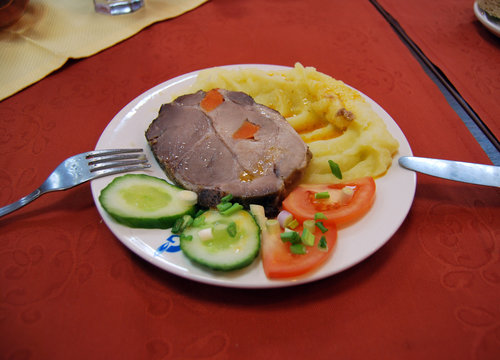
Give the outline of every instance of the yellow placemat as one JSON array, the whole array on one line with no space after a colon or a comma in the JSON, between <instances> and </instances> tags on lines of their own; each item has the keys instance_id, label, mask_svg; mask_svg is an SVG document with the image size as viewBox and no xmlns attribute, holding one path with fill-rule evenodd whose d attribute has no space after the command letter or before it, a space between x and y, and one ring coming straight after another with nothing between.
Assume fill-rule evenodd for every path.
<instances>
[{"instance_id":1,"label":"yellow placemat","mask_svg":"<svg viewBox=\"0 0 500 360\"><path fill-rule=\"evenodd\" d=\"M153 23L178 16L200 5L209 0L145 0L145 7L131 14L111 16L95 12L93 0L31 0L22 18L16 23L0 31L0 101L9 96L38 81L60 67L70 58L80 58L90 56L131 36Z\"/></svg>"}]
</instances>

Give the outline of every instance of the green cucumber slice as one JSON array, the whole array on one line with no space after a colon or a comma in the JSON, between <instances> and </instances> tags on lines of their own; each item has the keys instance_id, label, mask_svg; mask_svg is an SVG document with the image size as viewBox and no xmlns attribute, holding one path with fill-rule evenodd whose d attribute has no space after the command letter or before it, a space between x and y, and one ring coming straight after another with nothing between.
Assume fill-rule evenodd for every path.
<instances>
[{"instance_id":1,"label":"green cucumber slice","mask_svg":"<svg viewBox=\"0 0 500 360\"><path fill-rule=\"evenodd\" d=\"M195 219L192 226L184 230L180 237L180 245L181 249L186 256L193 261L214 270L226 271L240 269L251 264L258 255L260 247L260 229L254 218L248 211L240 210L227 217L216 210L208 210ZM211 229L212 236L207 238L205 236L207 229ZM204 218L200 222L200 217Z\"/></svg>"},{"instance_id":2,"label":"green cucumber slice","mask_svg":"<svg viewBox=\"0 0 500 360\"><path fill-rule=\"evenodd\" d=\"M186 200L182 195L185 190L179 187L173 185L162 179L144 174L127 174L116 178L102 190L99 197L99 201L104 210L114 219L118 222L127 226L137 228L159 228L164 229L172 227L176 220L184 215L194 215L196 211L196 205L191 201Z\"/></svg>"}]
</instances>

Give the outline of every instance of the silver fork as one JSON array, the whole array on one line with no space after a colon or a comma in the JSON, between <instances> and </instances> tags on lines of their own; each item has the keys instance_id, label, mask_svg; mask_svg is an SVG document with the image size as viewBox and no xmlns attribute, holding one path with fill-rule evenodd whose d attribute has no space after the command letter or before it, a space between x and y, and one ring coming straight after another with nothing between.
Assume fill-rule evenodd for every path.
<instances>
[{"instance_id":1,"label":"silver fork","mask_svg":"<svg viewBox=\"0 0 500 360\"><path fill-rule=\"evenodd\" d=\"M148 161L142 149L111 149L107 150L96 150L76 155L66 159L53 171L41 186L31 193L15 202L4 207L0 208L0 217L10 213L22 207L36 199L43 194L48 192L68 189L91 180L110 175L149 168Z\"/></svg>"}]
</instances>

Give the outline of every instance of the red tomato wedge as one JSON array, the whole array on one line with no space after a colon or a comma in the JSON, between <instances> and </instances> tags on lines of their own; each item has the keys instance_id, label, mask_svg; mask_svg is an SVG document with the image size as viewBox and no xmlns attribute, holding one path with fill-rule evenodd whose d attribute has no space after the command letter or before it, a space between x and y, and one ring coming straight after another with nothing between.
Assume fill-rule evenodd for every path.
<instances>
[{"instance_id":1,"label":"red tomato wedge","mask_svg":"<svg viewBox=\"0 0 500 360\"><path fill-rule=\"evenodd\" d=\"M307 254L292 254L290 251L290 243L281 241L280 234L271 234L267 231L263 231L262 235L262 259L264 271L267 277L271 279L280 279L297 277L307 273L317 268L325 262L331 255L335 246L337 238L337 230L334 224L328 227L328 231L324 234L319 230L315 230L315 242L314 246L307 246ZM319 239L324 235L327 243L327 250L322 250L318 248ZM302 226L294 230L302 234Z\"/></svg>"},{"instance_id":2,"label":"red tomato wedge","mask_svg":"<svg viewBox=\"0 0 500 360\"><path fill-rule=\"evenodd\" d=\"M319 212L323 213L327 219L321 221L326 225L335 224L339 226L355 221L367 213L373 204L375 197L376 188L375 181L370 177L365 177L353 181L336 184L312 185L300 185L291 192L283 202L283 208L292 214L300 223L307 219L314 219L315 214ZM327 198L316 195L319 192L321 196L328 192Z\"/></svg>"}]
</instances>

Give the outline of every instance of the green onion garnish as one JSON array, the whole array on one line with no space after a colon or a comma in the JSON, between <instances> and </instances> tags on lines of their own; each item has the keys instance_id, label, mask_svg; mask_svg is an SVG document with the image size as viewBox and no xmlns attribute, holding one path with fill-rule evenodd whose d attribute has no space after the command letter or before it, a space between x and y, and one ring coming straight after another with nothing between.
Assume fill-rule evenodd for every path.
<instances>
[{"instance_id":1,"label":"green onion garnish","mask_svg":"<svg viewBox=\"0 0 500 360\"><path fill-rule=\"evenodd\" d=\"M315 225L315 221L311 219L308 219L303 222L303 228L309 230L313 235L314 233L316 228Z\"/></svg>"},{"instance_id":2,"label":"green onion garnish","mask_svg":"<svg viewBox=\"0 0 500 360\"><path fill-rule=\"evenodd\" d=\"M342 179L342 174L340 168L338 164L331 160L328 160L328 161L330 168L331 171L333 175L337 177L338 179Z\"/></svg>"},{"instance_id":3,"label":"green onion garnish","mask_svg":"<svg viewBox=\"0 0 500 360\"><path fill-rule=\"evenodd\" d=\"M199 227L205 224L205 216L197 216L193 221L192 226L195 227Z\"/></svg>"},{"instance_id":4,"label":"green onion garnish","mask_svg":"<svg viewBox=\"0 0 500 360\"><path fill-rule=\"evenodd\" d=\"M187 241L191 241L193 237L192 235L186 235L183 233L181 233L180 236L180 241L184 241L183 240Z\"/></svg>"},{"instance_id":5,"label":"green onion garnish","mask_svg":"<svg viewBox=\"0 0 500 360\"><path fill-rule=\"evenodd\" d=\"M206 210L200 209L199 209L195 215L194 218L196 218L203 214L205 211Z\"/></svg>"},{"instance_id":6,"label":"green onion garnish","mask_svg":"<svg viewBox=\"0 0 500 360\"><path fill-rule=\"evenodd\" d=\"M301 240L303 244L308 246L312 246L314 245L315 237L313 233L306 228L304 228L301 236Z\"/></svg>"},{"instance_id":7,"label":"green onion garnish","mask_svg":"<svg viewBox=\"0 0 500 360\"><path fill-rule=\"evenodd\" d=\"M171 230L173 234L179 234L185 230L183 229L185 229L193 223L193 218L189 215L184 215L184 216L176 220Z\"/></svg>"},{"instance_id":8,"label":"green onion garnish","mask_svg":"<svg viewBox=\"0 0 500 360\"><path fill-rule=\"evenodd\" d=\"M316 222L316 227L318 227L321 231L323 233L327 232L328 230L323 224L322 222Z\"/></svg>"},{"instance_id":9,"label":"green onion garnish","mask_svg":"<svg viewBox=\"0 0 500 360\"><path fill-rule=\"evenodd\" d=\"M325 236L322 236L319 241L318 243L318 247L320 250L324 250L324 251L328 250L328 244L327 244Z\"/></svg>"},{"instance_id":10,"label":"green onion garnish","mask_svg":"<svg viewBox=\"0 0 500 360\"><path fill-rule=\"evenodd\" d=\"M227 209L223 211L220 211L221 214L225 216L229 216L237 212L238 211L243 209L243 207L242 205L238 203L234 203Z\"/></svg>"},{"instance_id":11,"label":"green onion garnish","mask_svg":"<svg viewBox=\"0 0 500 360\"><path fill-rule=\"evenodd\" d=\"M319 212L314 215L314 220L318 221L319 220L326 220L327 218L323 213Z\"/></svg>"},{"instance_id":12,"label":"green onion garnish","mask_svg":"<svg viewBox=\"0 0 500 360\"><path fill-rule=\"evenodd\" d=\"M289 222L286 226L286 227L290 229L295 229L298 225L299 227L299 222L295 219L293 219L293 220Z\"/></svg>"},{"instance_id":13,"label":"green onion garnish","mask_svg":"<svg viewBox=\"0 0 500 360\"><path fill-rule=\"evenodd\" d=\"M300 243L296 243L298 244L293 244L290 246L290 250L292 254L296 254L300 255L308 253L307 252L306 247L302 244Z\"/></svg>"},{"instance_id":14,"label":"green onion garnish","mask_svg":"<svg viewBox=\"0 0 500 360\"><path fill-rule=\"evenodd\" d=\"M232 203L228 202L222 202L216 205L216 206L219 211L220 212L224 211L228 209L232 206Z\"/></svg>"},{"instance_id":15,"label":"green onion garnish","mask_svg":"<svg viewBox=\"0 0 500 360\"><path fill-rule=\"evenodd\" d=\"M330 195L328 191L323 192L315 193L315 199L326 199L330 197Z\"/></svg>"},{"instance_id":16,"label":"green onion garnish","mask_svg":"<svg viewBox=\"0 0 500 360\"><path fill-rule=\"evenodd\" d=\"M273 235L276 234L280 234L281 228L278 220L276 219L267 219L265 223L266 230L271 234Z\"/></svg>"},{"instance_id":17,"label":"green onion garnish","mask_svg":"<svg viewBox=\"0 0 500 360\"><path fill-rule=\"evenodd\" d=\"M228 226L226 230L231 237L235 237L237 233L236 223L233 220Z\"/></svg>"},{"instance_id":18,"label":"green onion garnish","mask_svg":"<svg viewBox=\"0 0 500 360\"><path fill-rule=\"evenodd\" d=\"M188 227L193 223L194 219L189 215L184 215L183 218L184 222L183 223L184 230L187 226Z\"/></svg>"},{"instance_id":19,"label":"green onion garnish","mask_svg":"<svg viewBox=\"0 0 500 360\"><path fill-rule=\"evenodd\" d=\"M221 203L229 202L229 201L233 199L233 195L231 194L229 194L225 196L221 199Z\"/></svg>"},{"instance_id":20,"label":"green onion garnish","mask_svg":"<svg viewBox=\"0 0 500 360\"><path fill-rule=\"evenodd\" d=\"M287 241L293 244L296 244L301 242L301 239L299 234L295 231L286 231L280 234L281 241L285 242Z\"/></svg>"},{"instance_id":21,"label":"green onion garnish","mask_svg":"<svg viewBox=\"0 0 500 360\"><path fill-rule=\"evenodd\" d=\"M173 234L177 234L181 232L181 229L180 231L183 222L182 218L178 218L175 222L174 225L171 230Z\"/></svg>"}]
</instances>

